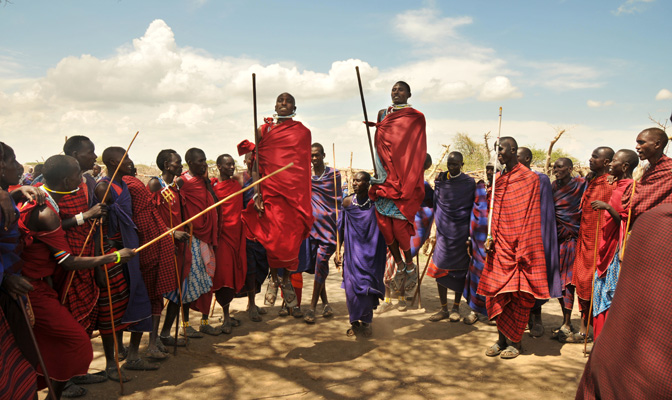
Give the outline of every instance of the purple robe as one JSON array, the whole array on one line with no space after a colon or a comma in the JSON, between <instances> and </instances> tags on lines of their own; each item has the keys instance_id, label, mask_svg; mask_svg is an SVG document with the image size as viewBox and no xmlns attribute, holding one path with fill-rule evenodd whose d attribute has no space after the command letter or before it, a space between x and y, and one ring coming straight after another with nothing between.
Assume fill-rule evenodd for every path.
<instances>
[{"instance_id":1,"label":"purple robe","mask_svg":"<svg viewBox=\"0 0 672 400\"><path fill-rule=\"evenodd\" d=\"M429 270L428 275L437 279L437 283L457 292L463 292L466 275L470 262L467 246L469 236L470 218L474 204L476 184L473 178L463 173L447 180L448 172L444 172L435 180L434 198L435 222L437 230L436 243L432 260L434 266Z\"/></svg>"},{"instance_id":2,"label":"purple robe","mask_svg":"<svg viewBox=\"0 0 672 400\"><path fill-rule=\"evenodd\" d=\"M136 323L127 329L131 331L151 331L151 306L147 290L141 275L139 257L135 256L126 263L125 274L128 280L129 300L126 310L122 319L122 323ZM133 221L132 204L131 196L125 181L114 182L114 186L121 187L120 195L114 188L109 189L108 197L114 202L108 205L108 237L112 238L120 232L124 247L134 249L140 246L136 226ZM105 177L100 182L109 182L109 178Z\"/></svg>"},{"instance_id":3,"label":"purple robe","mask_svg":"<svg viewBox=\"0 0 672 400\"><path fill-rule=\"evenodd\" d=\"M478 287L485 262L486 254L484 245L487 237L488 215L488 211L487 190L484 181L479 181L476 186L475 198L470 219L470 232L472 247L472 256L465 282L463 296L473 311L480 313L487 316L486 301L485 296L477 294Z\"/></svg>"},{"instance_id":4,"label":"purple robe","mask_svg":"<svg viewBox=\"0 0 672 400\"><path fill-rule=\"evenodd\" d=\"M343 212L339 214L338 228L343 239L344 255L343 266L344 270L342 287L346 290L346 301L351 322L360 321L367 323L372 323L373 311L384 297L385 288L383 281L387 247L383 236L379 229L373 205L369 200L364 206L357 205L356 196L353 196L353 202L350 206L343 208Z\"/></svg>"},{"instance_id":5,"label":"purple robe","mask_svg":"<svg viewBox=\"0 0 672 400\"><path fill-rule=\"evenodd\" d=\"M555 210L555 205L551 183L547 175L539 172L535 172L538 176L540 180L541 218L542 239L544 247L549 293L551 298L559 298L563 296L563 283L560 274L560 269L558 248L557 233Z\"/></svg>"}]
</instances>

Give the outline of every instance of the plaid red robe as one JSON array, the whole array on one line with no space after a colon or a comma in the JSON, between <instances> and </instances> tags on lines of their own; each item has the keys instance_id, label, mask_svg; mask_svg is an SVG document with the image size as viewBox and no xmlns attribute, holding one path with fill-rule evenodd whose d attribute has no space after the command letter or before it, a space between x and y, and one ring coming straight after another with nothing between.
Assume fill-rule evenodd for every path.
<instances>
[{"instance_id":1,"label":"plaid red robe","mask_svg":"<svg viewBox=\"0 0 672 400\"><path fill-rule=\"evenodd\" d=\"M498 330L515 343L520 341L529 318L529 313L536 299L549 299L549 293L544 248L541 236L540 193L540 181L536 174L519 163L512 170L503 176L497 176L495 186L492 225L492 235L495 247L494 253L488 254L479 285L478 294L486 296L486 303L489 319L497 318Z\"/></svg>"},{"instance_id":2,"label":"plaid red robe","mask_svg":"<svg viewBox=\"0 0 672 400\"><path fill-rule=\"evenodd\" d=\"M601 241L602 234L601 230L597 231L598 219L601 227L605 222L603 216L602 210L592 210L591 203L596 200L602 201L608 203L610 199L615 186L608 183L606 174L591 180L584 193L581 204L582 215L577 243L576 257L573 266L573 274L572 283L576 288L576 293L579 298L583 300L590 300L592 292L592 282L594 270L596 264L595 249L595 245Z\"/></svg>"},{"instance_id":3,"label":"plaid red robe","mask_svg":"<svg viewBox=\"0 0 672 400\"><path fill-rule=\"evenodd\" d=\"M672 235L672 205L664 204L643 214L635 224L628 242L618 282L617 294L614 298L604 327L592 350L576 394L576 399L672 399L672 349L668 332L672 322L672 297L668 296L672 284L672 248L669 244L669 239Z\"/></svg>"},{"instance_id":4,"label":"plaid red robe","mask_svg":"<svg viewBox=\"0 0 672 400\"><path fill-rule=\"evenodd\" d=\"M58 290L62 304L68 309L79 323L86 329L89 334L93 332L98 314L97 302L101 291L95 282L93 269L78 270L67 273L59 268L54 278L55 286ZM91 194L93 187L89 187L87 183L81 182L78 191L70 195L63 196L58 203L61 220L69 219L82 212L86 212L97 202ZM65 231L67 241L74 255L89 257L94 256L95 234L91 235L85 249L83 249L84 242L91 229L92 219L80 226L75 225ZM72 276L72 283L67 293L64 293Z\"/></svg>"},{"instance_id":5,"label":"plaid red robe","mask_svg":"<svg viewBox=\"0 0 672 400\"><path fill-rule=\"evenodd\" d=\"M636 183L632 211L631 227L637 217L643 213L662 203L672 203L672 159L663 154L656 164L649 167L643 175L640 181ZM622 200L623 207L627 209L632 195L632 186L628 186L625 190Z\"/></svg>"},{"instance_id":6,"label":"plaid red robe","mask_svg":"<svg viewBox=\"0 0 672 400\"><path fill-rule=\"evenodd\" d=\"M139 253L141 273L152 305L152 315L159 315L163 307L163 294L176 289L174 250L173 240L170 236L166 236ZM168 230L152 201L152 195L143 183L137 178L130 176L124 176L123 180L127 185L131 195L133 212L133 220L137 227L139 240L141 245L148 242Z\"/></svg>"}]
</instances>

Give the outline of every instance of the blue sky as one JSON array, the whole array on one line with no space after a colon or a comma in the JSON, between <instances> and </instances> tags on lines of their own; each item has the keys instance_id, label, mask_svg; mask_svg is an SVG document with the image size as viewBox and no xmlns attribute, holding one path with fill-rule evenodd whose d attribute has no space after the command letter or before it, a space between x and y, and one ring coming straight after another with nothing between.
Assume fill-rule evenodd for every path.
<instances>
[{"instance_id":1,"label":"blue sky","mask_svg":"<svg viewBox=\"0 0 672 400\"><path fill-rule=\"evenodd\" d=\"M663 122L672 112L671 36L666 28L672 11L672 2L660 0L578 1L387 1L295 2L253 1L98 1L94 2L14 0L0 7L0 126L1 138L15 148L21 162L37 160L60 151L64 135L85 134L93 138L100 152L107 145L125 145L136 130L141 132L131 154L135 162L150 163L161 148L172 147L182 153L191 146L203 147L211 160L221 153L235 153L235 144L252 135L250 73L257 72L260 116L271 116L274 96L287 90L297 97L298 118L311 128L314 140L322 142L328 150L336 142L338 166L345 166L353 150L355 167L370 167L354 68L361 66L369 115L389 104L389 91L395 80L404 79L412 86L411 103L427 116L429 152L438 155L459 131L480 141L484 132L497 130L497 107L504 106L502 133L516 137L521 145L545 147L558 129L569 129L557 145L584 161L594 147L634 148L634 138L639 131L652 125L647 115Z\"/></svg>"}]
</instances>

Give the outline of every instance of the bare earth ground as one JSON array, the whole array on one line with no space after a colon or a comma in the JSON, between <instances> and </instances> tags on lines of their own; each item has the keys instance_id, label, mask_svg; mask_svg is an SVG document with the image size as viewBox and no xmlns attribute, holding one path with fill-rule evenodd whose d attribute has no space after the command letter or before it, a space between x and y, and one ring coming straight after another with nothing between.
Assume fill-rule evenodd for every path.
<instances>
[{"instance_id":1,"label":"bare earth ground","mask_svg":"<svg viewBox=\"0 0 672 400\"><path fill-rule=\"evenodd\" d=\"M178 348L178 354L163 362L160 370L147 372L126 371L134 379L124 384L124 399L359 399L440 399L468 397L474 399L573 399L586 359L582 354L583 345L562 344L550 339L550 331L561 324L561 311L556 299L544 306L543 317L546 334L537 340L526 335L523 340L524 354L513 361L486 357L483 352L497 339L496 327L481 321L472 326L447 321L429 322L427 318L440 307L434 279L426 278L422 285L423 308L400 312L395 309L374 317L373 336L368 339L349 338L344 334L349 325L344 292L340 287L341 280L333 265L326 287L336 315L329 320L318 316L316 324L310 325L292 317L278 317L280 299L260 323L250 322L246 312L247 299L235 299L231 307L233 314L243 322L232 334L190 340L188 348ZM89 392L85 399L115 399L120 397L119 383L109 381L102 384L87 386ZM91 370L98 371L104 367L101 339L96 337L93 342L95 352ZM312 276L304 274L304 307L312 292ZM222 311L218 305L211 322L217 326ZM191 325L198 327L200 315L191 311ZM463 300L460 313L466 317L469 309ZM263 303L263 293L256 296L258 305ZM578 322L578 313L573 319L575 326ZM145 336L141 351L147 345Z\"/></svg>"}]
</instances>

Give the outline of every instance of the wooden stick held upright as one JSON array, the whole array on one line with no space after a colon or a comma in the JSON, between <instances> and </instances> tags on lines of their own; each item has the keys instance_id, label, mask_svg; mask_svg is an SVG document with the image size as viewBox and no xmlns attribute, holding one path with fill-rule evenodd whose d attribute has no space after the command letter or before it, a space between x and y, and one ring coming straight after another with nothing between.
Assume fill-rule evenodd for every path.
<instances>
[{"instance_id":1,"label":"wooden stick held upright","mask_svg":"<svg viewBox=\"0 0 672 400\"><path fill-rule=\"evenodd\" d=\"M364 97L362 84L358 65L355 67L357 76L360 94L363 111L368 139L374 171L374 176L377 176L377 173L373 147L370 130L368 123L368 119L366 107Z\"/></svg>"},{"instance_id":2,"label":"wooden stick held upright","mask_svg":"<svg viewBox=\"0 0 672 400\"><path fill-rule=\"evenodd\" d=\"M496 158L495 160L492 187L492 193L490 201L490 206L488 216L488 221L487 238L485 242L492 241L492 220L494 212L494 204L495 192L496 178L498 159ZM501 132L502 110L502 106L499 109L499 115L498 132L497 139L494 146L495 154L497 154L500 138Z\"/></svg>"},{"instance_id":3,"label":"wooden stick held upright","mask_svg":"<svg viewBox=\"0 0 672 400\"><path fill-rule=\"evenodd\" d=\"M50 396L52 400L56 400L57 399L45 364L35 337L31 322L26 310L26 305L24 301L22 296L17 296L17 298L29 332L31 340L35 348L39 363L43 373L49 392Z\"/></svg>"},{"instance_id":4,"label":"wooden stick held upright","mask_svg":"<svg viewBox=\"0 0 672 400\"><path fill-rule=\"evenodd\" d=\"M162 238L173 233L176 230L188 224L211 210L237 196L241 195L248 190L258 185L265 180L281 172L286 170L295 164L292 162L277 170L261 178L250 185L232 194L208 207L197 214L165 232L134 250L137 253L150 246Z\"/></svg>"},{"instance_id":5,"label":"wooden stick held upright","mask_svg":"<svg viewBox=\"0 0 672 400\"><path fill-rule=\"evenodd\" d=\"M419 294L419 288L422 283L424 277L429 263L432 258L435 247L436 242L435 241L432 243L432 247L429 254L425 265L421 275L420 276L418 280L417 288L412 301L411 303L412 307L415 303L416 297L420 295ZM421 299L418 297L419 303L419 307L421 304ZM430 232L431 230L431 225L430 227Z\"/></svg>"},{"instance_id":6,"label":"wooden stick held upright","mask_svg":"<svg viewBox=\"0 0 672 400\"><path fill-rule=\"evenodd\" d=\"M333 162L334 162L333 166L334 170L334 183L335 199L336 221L338 225L338 217L339 213L338 206L338 188L337 183L336 170L335 143L332 143ZM340 237L338 229L336 229L336 257L338 261L340 254Z\"/></svg>"},{"instance_id":7,"label":"wooden stick held upright","mask_svg":"<svg viewBox=\"0 0 672 400\"><path fill-rule=\"evenodd\" d=\"M254 72L252 75L253 105L253 119L254 127L255 151L255 161L253 165L254 171L259 178L259 170L258 159L259 161L258 152L259 138L258 132L257 109L256 82L256 75ZM260 187L256 186L255 189L255 194L260 194Z\"/></svg>"},{"instance_id":8,"label":"wooden stick held upright","mask_svg":"<svg viewBox=\"0 0 672 400\"><path fill-rule=\"evenodd\" d=\"M106 263L103 267L105 274L106 283L109 305L110 320L113 340L114 346L114 356L118 374L119 378L120 390L120 394L123 395L123 376L121 372L119 357L119 346L116 333L115 326L113 308L114 310L112 299L109 276L107 264ZM101 254L105 254L104 249L103 239L103 235L101 233L100 238L100 242ZM111 187L112 182L111 180L110 185Z\"/></svg>"},{"instance_id":9,"label":"wooden stick held upright","mask_svg":"<svg viewBox=\"0 0 672 400\"><path fill-rule=\"evenodd\" d=\"M177 257L175 253L173 253L176 275L177 284L179 299L179 307L176 318L175 337L174 355L177 355L177 351L179 335L179 327L181 323L180 314L183 308L182 282L178 264ZM171 228L173 227L172 212L172 199L170 203L166 198L169 208L170 206L169 220ZM188 337L185 334L185 346ZM170 190L169 188L166 189Z\"/></svg>"},{"instance_id":10,"label":"wooden stick held upright","mask_svg":"<svg viewBox=\"0 0 672 400\"><path fill-rule=\"evenodd\" d=\"M140 131L136 131L136 132L128 146L117 167L110 181L111 182L115 179L121 165L125 159L130 149L138 135ZM92 234L95 229L96 225L100 222L100 219L97 219L92 222L91 228L85 240L81 250L78 256L81 257ZM74 276L75 270L71 271L69 281L64 292L63 291L62 304L65 304L67 294L71 286ZM105 201L111 187L111 183L105 191L103 198L99 201L102 205Z\"/></svg>"},{"instance_id":11,"label":"wooden stick held upright","mask_svg":"<svg viewBox=\"0 0 672 400\"><path fill-rule=\"evenodd\" d=\"M594 289L597 260L598 255L599 237L602 214L601 210L599 215L598 213L598 219L597 223L596 232L594 254L592 283L591 288L590 299L590 303L588 312L587 317L587 323L584 341L584 357L587 356L587 341L589 333L590 327L590 322L592 318L592 311L594 296L593 297Z\"/></svg>"},{"instance_id":12,"label":"wooden stick held upright","mask_svg":"<svg viewBox=\"0 0 672 400\"><path fill-rule=\"evenodd\" d=\"M636 180L633 179L632 190L630 198L630 206L628 210L628 220L627 220L625 233L619 256L619 261L622 262L624 258L625 250L626 245L629 234L631 220L633 199L635 194ZM620 269L619 272L620 275Z\"/></svg>"}]
</instances>

